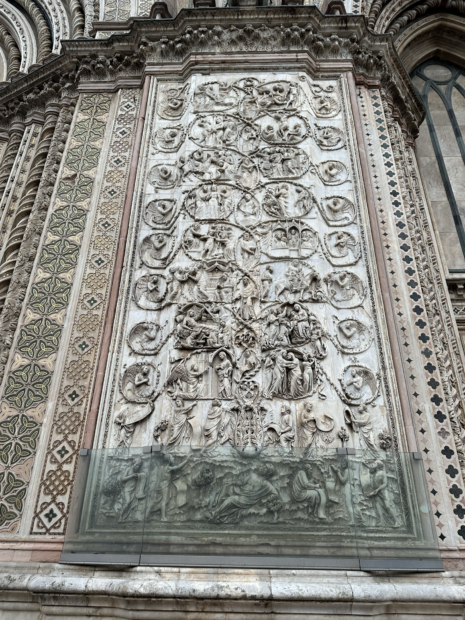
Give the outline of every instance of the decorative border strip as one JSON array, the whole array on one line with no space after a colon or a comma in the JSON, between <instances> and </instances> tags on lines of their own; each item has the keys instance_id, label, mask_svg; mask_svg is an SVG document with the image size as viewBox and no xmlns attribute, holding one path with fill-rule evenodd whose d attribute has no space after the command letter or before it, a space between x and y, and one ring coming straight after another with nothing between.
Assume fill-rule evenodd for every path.
<instances>
[{"instance_id":1,"label":"decorative border strip","mask_svg":"<svg viewBox=\"0 0 465 620\"><path fill-rule=\"evenodd\" d=\"M460 542L449 519L441 520L442 515L451 513L446 505L450 499L456 516L465 516L465 510L457 501L463 494L463 483L460 473L460 463L453 444L451 422L443 412L445 401L439 362L436 356L438 344L432 332L433 321L426 304L424 283L419 275L418 260L412 237L410 210L420 208L417 195L408 174L412 167L411 162L402 162L400 153L409 151L396 122L390 115L389 122L384 114L391 114L378 90L358 89L358 95L366 145L372 172L373 185L381 234L388 266L388 273L403 361L419 446L423 454L431 502L435 509L436 525L439 539L452 545ZM443 471L437 471L438 460L442 458ZM465 528L457 530L460 536L465 536ZM462 524L456 519L456 527ZM436 456L430 459L430 452Z\"/></svg>"},{"instance_id":2,"label":"decorative border strip","mask_svg":"<svg viewBox=\"0 0 465 620\"><path fill-rule=\"evenodd\" d=\"M124 90L119 93L116 117L112 129L110 146L91 235L91 241L84 269L71 336L52 425L45 462L40 478L41 482L37 498L31 533L44 535L63 533L65 529L73 480L87 413L106 313L106 309L118 240L135 133L135 129L141 94L139 90Z\"/></svg>"},{"instance_id":3,"label":"decorative border strip","mask_svg":"<svg viewBox=\"0 0 465 620\"><path fill-rule=\"evenodd\" d=\"M21 328L14 352L13 362L6 380L0 425L0 461L2 468L0 478L2 503L0 503L0 530L11 533L17 530L22 513L43 419L63 329L71 296L71 291L85 228L110 108L111 96L102 94L82 95L76 122L59 181L51 217L45 235L45 243L40 254L26 307L24 323Z\"/></svg>"}]
</instances>

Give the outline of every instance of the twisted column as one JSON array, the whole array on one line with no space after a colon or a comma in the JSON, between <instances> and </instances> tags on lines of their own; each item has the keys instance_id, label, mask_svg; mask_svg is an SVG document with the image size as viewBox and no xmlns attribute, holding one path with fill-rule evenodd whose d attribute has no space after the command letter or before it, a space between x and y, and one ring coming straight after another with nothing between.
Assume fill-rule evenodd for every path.
<instances>
[{"instance_id":1,"label":"twisted column","mask_svg":"<svg viewBox=\"0 0 465 620\"><path fill-rule=\"evenodd\" d=\"M46 118L40 141L29 175L26 188L18 209L17 216L7 243L12 247L6 262L0 267L2 274L2 308L0 312L0 383L2 381L11 345L21 312L22 304L31 274L40 240L46 215L50 205L50 200L65 147L75 104L74 100L66 99L63 103L57 119L58 106L54 104L53 109L49 108L45 110Z\"/></svg>"},{"instance_id":2,"label":"twisted column","mask_svg":"<svg viewBox=\"0 0 465 620\"><path fill-rule=\"evenodd\" d=\"M24 131L24 124L20 123L16 123L10 130L9 139L0 167L0 201L3 196L11 170L15 161L22 139ZM0 220L2 214L0 212Z\"/></svg>"},{"instance_id":3,"label":"twisted column","mask_svg":"<svg viewBox=\"0 0 465 620\"><path fill-rule=\"evenodd\" d=\"M20 70L21 62L21 54L13 37L2 23L0 23L0 41L7 55L7 72L6 79L9 80Z\"/></svg>"},{"instance_id":4,"label":"twisted column","mask_svg":"<svg viewBox=\"0 0 465 620\"><path fill-rule=\"evenodd\" d=\"M53 111L46 116L44 125L34 159L33 159L25 186L24 192L14 216L9 235L5 243L5 247L0 267L0 312L2 311L16 264L26 228L43 172L57 119L57 111Z\"/></svg>"}]
</instances>

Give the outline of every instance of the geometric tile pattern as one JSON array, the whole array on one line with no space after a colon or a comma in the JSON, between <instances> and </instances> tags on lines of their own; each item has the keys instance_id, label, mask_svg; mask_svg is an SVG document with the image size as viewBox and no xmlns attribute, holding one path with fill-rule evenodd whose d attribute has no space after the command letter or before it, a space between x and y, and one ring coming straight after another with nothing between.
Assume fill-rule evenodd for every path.
<instances>
[{"instance_id":1,"label":"geometric tile pattern","mask_svg":"<svg viewBox=\"0 0 465 620\"><path fill-rule=\"evenodd\" d=\"M438 309L434 310L427 303L428 288L423 281L430 268L424 262L418 263L419 246L421 242L413 223L413 214L421 210L423 197L416 189L414 155L405 142L397 122L393 119L378 90L359 89L358 96L377 212L404 370L419 450L422 454L438 536L443 545L459 545L465 528L461 532L465 510L459 518L461 502L464 498L463 482L450 419L447 410L440 364L437 357L438 340L433 332L434 326L438 319ZM443 516L450 513L450 503L456 516L456 524L451 523Z\"/></svg>"},{"instance_id":2,"label":"geometric tile pattern","mask_svg":"<svg viewBox=\"0 0 465 620\"><path fill-rule=\"evenodd\" d=\"M50 219L26 306L25 317L14 352L13 362L7 377L3 397L0 443L1 452L0 461L0 531L16 531L23 511L31 469L37 446L37 441L55 367L56 359L70 299L74 274L85 228L111 100L109 95L91 94L82 96L76 121L61 174Z\"/></svg>"},{"instance_id":3,"label":"geometric tile pattern","mask_svg":"<svg viewBox=\"0 0 465 620\"><path fill-rule=\"evenodd\" d=\"M59 534L65 531L70 498L79 449L81 445L90 398L106 311L106 304L109 293L126 189L140 99L140 90L119 90L116 112L111 131L111 138L97 204L89 233L90 241L85 264L81 273L79 294L68 347L51 428L44 465L40 477L41 482L36 501L34 518L31 527L31 533L36 535Z\"/></svg>"}]
</instances>

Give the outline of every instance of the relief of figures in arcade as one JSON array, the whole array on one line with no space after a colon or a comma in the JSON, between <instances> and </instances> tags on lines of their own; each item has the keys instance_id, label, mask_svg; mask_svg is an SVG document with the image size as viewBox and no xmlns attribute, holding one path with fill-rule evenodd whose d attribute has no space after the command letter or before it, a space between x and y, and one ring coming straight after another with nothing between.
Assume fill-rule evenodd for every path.
<instances>
[{"instance_id":1,"label":"relief of figures in arcade","mask_svg":"<svg viewBox=\"0 0 465 620\"><path fill-rule=\"evenodd\" d=\"M354 446L372 454L391 445L390 400L381 374L383 351L379 342L379 317L370 262L365 211L360 202L354 152L344 111L344 94L338 81L315 82L298 73L251 76L193 76L187 83L160 83L154 103L133 266L118 382L112 409L112 446L130 447L157 443L166 446L265 446L328 448Z\"/></svg>"}]
</instances>

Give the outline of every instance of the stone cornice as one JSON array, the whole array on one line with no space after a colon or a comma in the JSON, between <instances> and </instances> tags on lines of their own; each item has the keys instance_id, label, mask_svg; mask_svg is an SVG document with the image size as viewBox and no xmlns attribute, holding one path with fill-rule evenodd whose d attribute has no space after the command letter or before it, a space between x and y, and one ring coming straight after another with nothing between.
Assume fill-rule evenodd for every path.
<instances>
[{"instance_id":1,"label":"stone cornice","mask_svg":"<svg viewBox=\"0 0 465 620\"><path fill-rule=\"evenodd\" d=\"M67 80L81 86L85 82L113 82L119 77L136 77L151 72L163 65L169 65L173 72L182 73L181 67L191 55L226 55L233 61L240 55L266 54L273 55L294 52L306 53L320 71L336 72L338 66L346 71L352 67L359 78L367 80L384 88L409 133L414 137L424 115L424 111L393 45L391 35L376 35L368 30L363 16L325 16L314 6L284 7L244 7L240 9L184 9L174 19L164 20L134 18L117 26L126 33L113 35L107 39L83 39L64 41L62 45L63 53L27 76L0 90L0 108L21 97L44 81L60 74L62 85L67 81L62 76L69 73ZM113 32L117 25L112 23Z\"/></svg>"}]
</instances>

